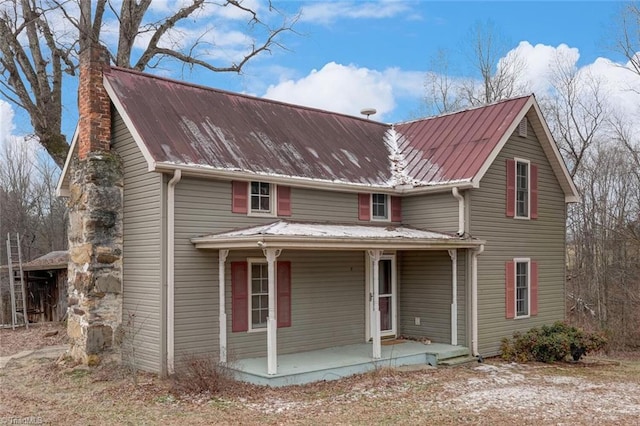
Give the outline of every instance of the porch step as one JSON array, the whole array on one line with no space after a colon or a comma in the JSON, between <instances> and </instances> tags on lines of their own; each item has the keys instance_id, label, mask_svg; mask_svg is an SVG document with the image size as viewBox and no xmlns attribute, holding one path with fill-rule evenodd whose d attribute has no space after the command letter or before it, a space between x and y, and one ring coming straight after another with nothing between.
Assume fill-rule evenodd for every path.
<instances>
[{"instance_id":1,"label":"porch step","mask_svg":"<svg viewBox=\"0 0 640 426\"><path fill-rule=\"evenodd\" d=\"M468 355L464 355L466 356L461 356L453 358L446 359L438 362L438 365L447 366L455 366L465 364L467 363L478 362L478 358Z\"/></svg>"}]
</instances>

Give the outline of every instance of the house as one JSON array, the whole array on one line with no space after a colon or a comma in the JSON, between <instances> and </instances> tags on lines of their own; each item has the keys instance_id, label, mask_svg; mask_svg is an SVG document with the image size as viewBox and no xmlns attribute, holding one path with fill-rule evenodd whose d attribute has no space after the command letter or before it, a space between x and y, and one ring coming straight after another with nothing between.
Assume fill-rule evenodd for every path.
<instances>
[{"instance_id":1,"label":"house","mask_svg":"<svg viewBox=\"0 0 640 426\"><path fill-rule=\"evenodd\" d=\"M172 373L186 354L213 354L223 362L233 359L246 378L275 384L292 365L320 363L334 355L342 362L364 347L366 366L410 348L433 355L428 362L452 355L488 356L497 354L503 336L564 318L565 219L567 203L576 201L578 195L533 95L436 117L392 124L237 94L108 66L100 48L92 48L81 57L80 121L57 189L70 203L69 329L74 357L90 363L115 348L123 317L135 313L138 366L160 374ZM305 381L294 373L279 384Z\"/></svg>"}]
</instances>

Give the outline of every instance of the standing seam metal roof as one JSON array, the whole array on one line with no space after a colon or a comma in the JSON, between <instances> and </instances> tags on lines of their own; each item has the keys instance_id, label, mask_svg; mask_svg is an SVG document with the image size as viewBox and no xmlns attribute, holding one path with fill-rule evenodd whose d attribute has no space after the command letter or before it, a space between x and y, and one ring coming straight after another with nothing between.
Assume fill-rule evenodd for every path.
<instances>
[{"instance_id":1,"label":"standing seam metal roof","mask_svg":"<svg viewBox=\"0 0 640 426\"><path fill-rule=\"evenodd\" d=\"M404 178L409 178L415 186L434 185L455 181L472 181L531 96L499 102L491 105L445 115L392 125L356 117L223 91L162 78L126 69L113 67L105 71L105 78L117 97L119 103L155 162L254 173L260 175L292 176L325 181L392 187L402 182L392 164L399 159L404 162ZM396 147L387 140L395 129Z\"/></svg>"}]
</instances>

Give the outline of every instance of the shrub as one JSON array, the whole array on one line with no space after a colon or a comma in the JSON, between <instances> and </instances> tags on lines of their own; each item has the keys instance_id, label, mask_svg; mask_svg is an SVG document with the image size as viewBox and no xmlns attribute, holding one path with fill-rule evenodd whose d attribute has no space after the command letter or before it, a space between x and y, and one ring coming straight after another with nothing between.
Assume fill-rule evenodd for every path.
<instances>
[{"instance_id":1,"label":"shrub","mask_svg":"<svg viewBox=\"0 0 640 426\"><path fill-rule=\"evenodd\" d=\"M543 326L539 328L533 328L524 334L515 332L512 339L504 338L501 347L502 359L520 362L537 361L546 363L566 360L570 355L575 362L588 353L601 350L606 346L607 340L602 334L586 332L580 329L559 321L550 326Z\"/></svg>"},{"instance_id":2,"label":"shrub","mask_svg":"<svg viewBox=\"0 0 640 426\"><path fill-rule=\"evenodd\" d=\"M213 395L218 395L225 391L234 382L231 371L214 357L206 355L196 355L190 354L182 357L180 368L173 377L173 390L180 394L198 394L207 393Z\"/></svg>"}]
</instances>

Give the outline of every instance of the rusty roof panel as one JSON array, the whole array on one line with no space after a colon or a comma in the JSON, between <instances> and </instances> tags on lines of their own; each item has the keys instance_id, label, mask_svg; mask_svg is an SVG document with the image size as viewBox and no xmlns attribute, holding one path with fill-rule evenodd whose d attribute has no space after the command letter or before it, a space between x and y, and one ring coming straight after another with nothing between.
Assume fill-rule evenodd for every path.
<instances>
[{"instance_id":1,"label":"rusty roof panel","mask_svg":"<svg viewBox=\"0 0 640 426\"><path fill-rule=\"evenodd\" d=\"M407 165L407 173L415 180L432 184L473 179L504 135L507 129L529 100L528 96L500 102L490 105L460 112L399 124L394 127L403 136L401 146Z\"/></svg>"},{"instance_id":2,"label":"rusty roof panel","mask_svg":"<svg viewBox=\"0 0 640 426\"><path fill-rule=\"evenodd\" d=\"M237 94L162 78L130 70L113 67L104 74L118 101L156 163L169 163L267 175L292 176L325 181L391 187L408 179L415 185L435 185L449 182L473 180L530 97L522 97L460 112L399 124L393 126L356 117ZM395 165L399 161L404 163L399 172Z\"/></svg>"},{"instance_id":3,"label":"rusty roof panel","mask_svg":"<svg viewBox=\"0 0 640 426\"><path fill-rule=\"evenodd\" d=\"M286 176L296 176L331 181L387 186L391 178L389 152L384 143L384 135L390 126L369 120L191 85L114 67L104 74L155 161Z\"/></svg>"}]
</instances>

